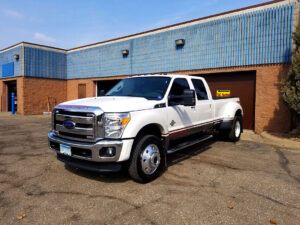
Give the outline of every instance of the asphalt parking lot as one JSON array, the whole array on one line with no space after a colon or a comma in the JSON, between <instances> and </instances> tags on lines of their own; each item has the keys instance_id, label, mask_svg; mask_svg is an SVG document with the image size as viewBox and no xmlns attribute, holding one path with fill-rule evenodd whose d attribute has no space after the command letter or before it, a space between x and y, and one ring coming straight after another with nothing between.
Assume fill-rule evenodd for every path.
<instances>
[{"instance_id":1,"label":"asphalt parking lot","mask_svg":"<svg viewBox=\"0 0 300 225\"><path fill-rule=\"evenodd\" d=\"M63 163L57 161L54 153L47 148L47 133L50 128L50 116L12 116L0 113L0 225L19 224L169 224L220 224L225 225L270 224L270 219L276 220L277 224L288 225L296 225L300 223L300 153L251 141L242 140L236 144L212 140L184 150L168 157L169 168L160 178L149 184L139 184L132 181L125 172L116 174L97 174L65 167Z\"/></svg>"}]
</instances>

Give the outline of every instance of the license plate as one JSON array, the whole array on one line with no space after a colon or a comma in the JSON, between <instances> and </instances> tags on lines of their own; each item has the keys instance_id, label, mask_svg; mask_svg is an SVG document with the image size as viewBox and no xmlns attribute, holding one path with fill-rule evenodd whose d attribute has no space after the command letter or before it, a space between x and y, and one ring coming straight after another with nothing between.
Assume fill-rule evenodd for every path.
<instances>
[{"instance_id":1,"label":"license plate","mask_svg":"<svg viewBox=\"0 0 300 225\"><path fill-rule=\"evenodd\" d=\"M66 155L71 156L71 147L69 146L65 146L67 145L60 144L60 153Z\"/></svg>"}]
</instances>

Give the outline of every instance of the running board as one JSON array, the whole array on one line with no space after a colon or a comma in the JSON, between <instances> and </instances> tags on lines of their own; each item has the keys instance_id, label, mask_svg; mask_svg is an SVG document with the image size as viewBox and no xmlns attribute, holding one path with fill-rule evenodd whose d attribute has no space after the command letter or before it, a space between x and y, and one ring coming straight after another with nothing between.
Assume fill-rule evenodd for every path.
<instances>
[{"instance_id":1,"label":"running board","mask_svg":"<svg viewBox=\"0 0 300 225\"><path fill-rule=\"evenodd\" d=\"M206 135L202 137L202 138L191 141L184 142L171 149L167 150L167 154L170 154L178 151L188 147L202 142L212 138L214 136L212 135Z\"/></svg>"}]
</instances>

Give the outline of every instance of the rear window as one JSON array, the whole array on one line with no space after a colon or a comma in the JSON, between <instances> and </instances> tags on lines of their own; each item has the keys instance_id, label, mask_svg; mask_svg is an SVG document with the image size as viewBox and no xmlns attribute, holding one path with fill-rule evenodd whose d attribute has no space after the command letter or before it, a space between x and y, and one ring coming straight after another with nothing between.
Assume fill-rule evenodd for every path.
<instances>
[{"instance_id":1,"label":"rear window","mask_svg":"<svg viewBox=\"0 0 300 225\"><path fill-rule=\"evenodd\" d=\"M201 81L203 80L196 79L192 79L192 82L194 86L198 101L199 100L206 100L208 99L208 95L207 94L206 89L203 82Z\"/></svg>"}]
</instances>

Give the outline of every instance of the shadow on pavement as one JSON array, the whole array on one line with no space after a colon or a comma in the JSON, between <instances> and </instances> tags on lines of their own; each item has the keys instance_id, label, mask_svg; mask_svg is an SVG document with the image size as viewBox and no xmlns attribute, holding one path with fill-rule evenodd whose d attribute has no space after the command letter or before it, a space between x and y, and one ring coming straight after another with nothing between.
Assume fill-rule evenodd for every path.
<instances>
[{"instance_id":1,"label":"shadow on pavement","mask_svg":"<svg viewBox=\"0 0 300 225\"><path fill-rule=\"evenodd\" d=\"M102 182L113 183L120 183L125 182L131 179L127 171L126 165L124 165L122 170L119 172L115 173L111 172L99 173L85 170L73 167L69 165L65 164L65 168L69 171L79 176L98 181ZM167 156L167 161L168 167L172 166L199 154L211 148L211 145L217 141L216 139L211 139L204 142L186 148L174 153Z\"/></svg>"},{"instance_id":2,"label":"shadow on pavement","mask_svg":"<svg viewBox=\"0 0 300 225\"><path fill-rule=\"evenodd\" d=\"M195 145L189 147L181 150L172 154L168 155L167 158L168 167L172 166L183 161L195 156L211 148L211 145L217 141L217 139L212 139L205 141Z\"/></svg>"}]
</instances>

